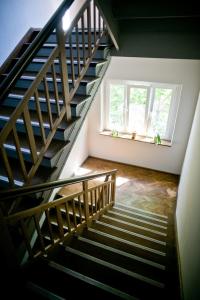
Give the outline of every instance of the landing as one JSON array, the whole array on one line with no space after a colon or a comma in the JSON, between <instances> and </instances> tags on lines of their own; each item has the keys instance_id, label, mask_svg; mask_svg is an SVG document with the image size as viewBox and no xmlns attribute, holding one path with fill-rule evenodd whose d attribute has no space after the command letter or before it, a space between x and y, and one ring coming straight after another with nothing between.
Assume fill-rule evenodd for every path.
<instances>
[{"instance_id":1,"label":"landing","mask_svg":"<svg viewBox=\"0 0 200 300\"><path fill-rule=\"evenodd\" d=\"M112 162L100 159L89 157L84 163L78 171L78 175L87 174L96 171L105 171L113 169L118 169L117 176L116 202L120 202L125 205L132 206L142 209L150 211L156 213L166 215L170 215L175 213L176 203L176 198L179 176L174 175L166 173L124 164Z\"/></svg>"}]
</instances>

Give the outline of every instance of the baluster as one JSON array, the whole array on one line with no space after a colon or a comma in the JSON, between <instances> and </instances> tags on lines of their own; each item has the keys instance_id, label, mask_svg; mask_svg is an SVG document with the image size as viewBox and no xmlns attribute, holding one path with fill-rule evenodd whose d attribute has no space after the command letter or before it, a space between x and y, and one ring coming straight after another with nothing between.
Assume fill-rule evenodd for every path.
<instances>
[{"instance_id":1,"label":"baluster","mask_svg":"<svg viewBox=\"0 0 200 300\"><path fill-rule=\"evenodd\" d=\"M58 88L56 78L56 74L54 62L53 62L51 66L52 77L53 79L54 90L55 100L57 109L58 117L60 114L60 110L59 99Z\"/></svg>"},{"instance_id":2,"label":"baluster","mask_svg":"<svg viewBox=\"0 0 200 300\"><path fill-rule=\"evenodd\" d=\"M96 6L93 0L93 15L94 29L94 48L96 44Z\"/></svg>"},{"instance_id":3,"label":"baluster","mask_svg":"<svg viewBox=\"0 0 200 300\"><path fill-rule=\"evenodd\" d=\"M39 99L38 91L36 90L34 94L35 102L36 104L36 108L37 112L40 125L40 128L43 141L44 145L46 142L46 137L44 128L43 124L43 120L40 106Z\"/></svg>"},{"instance_id":4,"label":"baluster","mask_svg":"<svg viewBox=\"0 0 200 300\"><path fill-rule=\"evenodd\" d=\"M64 32L62 26L62 20L61 20L58 25L56 29L57 38L59 49L59 58L60 64L61 80L63 96L64 103L66 114L67 120L70 120L71 118L70 96L69 93L68 73L66 61L66 57L65 40Z\"/></svg>"},{"instance_id":5,"label":"baluster","mask_svg":"<svg viewBox=\"0 0 200 300\"><path fill-rule=\"evenodd\" d=\"M32 160L33 160L33 164L35 164L37 160L37 154L35 140L31 123L31 120L27 104L24 108L23 116L28 138L30 148Z\"/></svg>"},{"instance_id":6,"label":"baluster","mask_svg":"<svg viewBox=\"0 0 200 300\"><path fill-rule=\"evenodd\" d=\"M59 206L56 206L56 212L57 222L60 234L60 237L62 241L64 237L63 223L62 214Z\"/></svg>"},{"instance_id":7,"label":"baluster","mask_svg":"<svg viewBox=\"0 0 200 300\"><path fill-rule=\"evenodd\" d=\"M111 200L114 204L115 200L116 186L116 173L113 173L111 177L111 179L113 182L112 181L111 194Z\"/></svg>"},{"instance_id":8,"label":"baluster","mask_svg":"<svg viewBox=\"0 0 200 300\"><path fill-rule=\"evenodd\" d=\"M29 239L28 233L26 227L24 223L24 221L22 218L20 221L20 227L21 227L25 242L26 247L30 258L34 257L33 256L33 254L32 249L30 244Z\"/></svg>"},{"instance_id":9,"label":"baluster","mask_svg":"<svg viewBox=\"0 0 200 300\"><path fill-rule=\"evenodd\" d=\"M101 189L99 185L98 190L99 199L98 197L99 207L99 211L102 207L102 198Z\"/></svg>"},{"instance_id":10,"label":"baluster","mask_svg":"<svg viewBox=\"0 0 200 300\"><path fill-rule=\"evenodd\" d=\"M87 226L89 226L89 211L88 196L88 181L84 181L82 182L83 188L83 194L84 208L85 218Z\"/></svg>"},{"instance_id":11,"label":"baluster","mask_svg":"<svg viewBox=\"0 0 200 300\"><path fill-rule=\"evenodd\" d=\"M96 213L98 209L97 204L97 196L98 198L97 191L97 190L96 187L94 192L95 194L95 211Z\"/></svg>"},{"instance_id":12,"label":"baluster","mask_svg":"<svg viewBox=\"0 0 200 300\"><path fill-rule=\"evenodd\" d=\"M68 228L68 231L70 234L71 230L71 224L69 215L69 211L68 202L65 202L64 206L65 205L66 216L66 220Z\"/></svg>"},{"instance_id":13,"label":"baluster","mask_svg":"<svg viewBox=\"0 0 200 300\"><path fill-rule=\"evenodd\" d=\"M79 31L78 27L78 23L76 26L76 40L77 54L77 64L78 72L78 76L80 76L81 69L80 64L80 56L79 41L79 34L78 29Z\"/></svg>"},{"instance_id":14,"label":"baluster","mask_svg":"<svg viewBox=\"0 0 200 300\"><path fill-rule=\"evenodd\" d=\"M90 5L88 5L87 10L87 21L88 37L88 48L89 58L91 55L91 45L92 47L91 42L91 16Z\"/></svg>"},{"instance_id":15,"label":"baluster","mask_svg":"<svg viewBox=\"0 0 200 300\"><path fill-rule=\"evenodd\" d=\"M70 34L69 38L70 54L70 60L71 68L72 84L73 88L75 85L75 77L74 66L74 62L73 64L74 60L73 54L72 39L72 35Z\"/></svg>"},{"instance_id":16,"label":"baluster","mask_svg":"<svg viewBox=\"0 0 200 300\"><path fill-rule=\"evenodd\" d=\"M93 214L93 190L91 190L90 193L90 198L91 210L92 216Z\"/></svg>"},{"instance_id":17,"label":"baluster","mask_svg":"<svg viewBox=\"0 0 200 300\"><path fill-rule=\"evenodd\" d=\"M45 210L45 213L48 226L48 232L49 230L50 239L53 246L54 244L54 240L52 227L50 217L49 210L47 210L49 209Z\"/></svg>"},{"instance_id":18,"label":"baluster","mask_svg":"<svg viewBox=\"0 0 200 300\"><path fill-rule=\"evenodd\" d=\"M106 186L102 185L102 208L106 207L105 206L105 187Z\"/></svg>"},{"instance_id":19,"label":"baluster","mask_svg":"<svg viewBox=\"0 0 200 300\"><path fill-rule=\"evenodd\" d=\"M79 216L82 224L82 212L81 199L80 194L78 197L78 202Z\"/></svg>"},{"instance_id":20,"label":"baluster","mask_svg":"<svg viewBox=\"0 0 200 300\"><path fill-rule=\"evenodd\" d=\"M86 63L86 59L85 46L85 31L84 20L84 16L82 16L81 19L82 35L82 45L83 57L84 67Z\"/></svg>"},{"instance_id":21,"label":"baluster","mask_svg":"<svg viewBox=\"0 0 200 300\"><path fill-rule=\"evenodd\" d=\"M4 162L6 172L9 180L9 184L12 186L14 185L14 181L12 169L11 170L10 164L8 159L7 154L3 146L1 148L0 147L2 156L3 160L3 164Z\"/></svg>"},{"instance_id":22,"label":"baluster","mask_svg":"<svg viewBox=\"0 0 200 300\"><path fill-rule=\"evenodd\" d=\"M75 203L74 204L74 199L72 199L72 204L73 218L75 228L77 228L76 214Z\"/></svg>"},{"instance_id":23,"label":"baluster","mask_svg":"<svg viewBox=\"0 0 200 300\"><path fill-rule=\"evenodd\" d=\"M53 122L51 108L49 93L48 84L47 85L46 75L43 79L43 80L45 95L47 103L48 116L51 130L53 129Z\"/></svg>"},{"instance_id":24,"label":"baluster","mask_svg":"<svg viewBox=\"0 0 200 300\"><path fill-rule=\"evenodd\" d=\"M36 229L40 243L42 251L42 253L43 253L47 252L45 250L45 246L44 241L41 230L39 222L38 215L35 215L33 216Z\"/></svg>"},{"instance_id":25,"label":"baluster","mask_svg":"<svg viewBox=\"0 0 200 300\"><path fill-rule=\"evenodd\" d=\"M25 164L24 161L23 155L21 151L19 139L17 132L16 127L13 127L13 132L14 140L16 148L17 153L19 160L22 171L23 176L25 180L28 178L28 177Z\"/></svg>"}]
</instances>

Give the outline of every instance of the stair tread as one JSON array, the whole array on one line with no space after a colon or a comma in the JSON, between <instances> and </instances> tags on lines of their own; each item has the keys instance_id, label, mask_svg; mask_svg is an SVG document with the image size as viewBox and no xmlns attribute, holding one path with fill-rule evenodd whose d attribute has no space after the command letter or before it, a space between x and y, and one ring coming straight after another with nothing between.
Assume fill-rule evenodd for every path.
<instances>
[{"instance_id":1,"label":"stair tread","mask_svg":"<svg viewBox=\"0 0 200 300\"><path fill-rule=\"evenodd\" d=\"M131 258L112 251L112 244L111 242L109 247L108 245L107 247L103 244L98 243L93 241L92 240L83 238L81 236L77 238L73 238L71 242L70 243L70 247L91 255L97 258L102 259L106 261L131 271L135 272L144 276L148 276L160 282L164 282L165 280L166 275L164 271L164 270L159 269L143 262L131 259Z\"/></svg>"},{"instance_id":2,"label":"stair tread","mask_svg":"<svg viewBox=\"0 0 200 300\"><path fill-rule=\"evenodd\" d=\"M38 72L36 71L25 71L21 77L20 76L19 81L20 79L27 80L34 80ZM100 78L97 76L85 75L82 79L80 83L81 84L87 84L94 81L98 80ZM60 73L59 75L57 72L56 77L57 81L61 81ZM47 78L46 76L47 82L50 81L52 81L53 80L51 76L49 78L48 76L48 72L47 74ZM72 77L70 74L68 77L68 81L71 82L72 82Z\"/></svg>"},{"instance_id":3,"label":"stair tread","mask_svg":"<svg viewBox=\"0 0 200 300\"><path fill-rule=\"evenodd\" d=\"M95 64L103 63L107 62L107 60L102 58L93 58L91 62L90 63L89 67L94 64L97 65ZM41 56L37 56L37 57L33 59L31 63L44 63L47 61L47 57L45 60L45 58ZM57 59L55 59L54 62L54 64L59 64L59 60ZM74 59L73 62L74 64L78 64L78 60L76 59ZM80 64L84 64L83 58L82 60L80 57ZM67 64L70 64L71 66L71 60L67 59Z\"/></svg>"},{"instance_id":4,"label":"stair tread","mask_svg":"<svg viewBox=\"0 0 200 300\"><path fill-rule=\"evenodd\" d=\"M57 296L64 297L64 299L75 299L75 297L80 297L87 294L87 299L93 300L95 294L95 299L99 300L104 299L121 299L117 295L113 297L109 290L110 289L104 290L100 287L102 285L98 286L98 282L95 282L92 278L88 278L81 276L81 274L72 270L68 268L64 269L61 265L61 268L55 268L56 263L52 264L47 260L39 259L33 266L29 266L26 271L26 275L31 282L38 285L43 288L46 289L52 293L55 293Z\"/></svg>"},{"instance_id":5,"label":"stair tread","mask_svg":"<svg viewBox=\"0 0 200 300\"><path fill-rule=\"evenodd\" d=\"M101 222L98 221L92 225L92 228L100 230L106 233L112 234L113 235L119 238L121 238L137 245L138 245L138 247L145 249L148 251L164 256L166 255L166 246L157 243L138 236L133 235L132 236L130 231L130 233L121 231L120 228L120 227L113 228L108 224Z\"/></svg>"},{"instance_id":6,"label":"stair tread","mask_svg":"<svg viewBox=\"0 0 200 300\"><path fill-rule=\"evenodd\" d=\"M8 121L9 120L11 115L12 115L13 109L13 108L5 106L1 108L0 119ZM72 119L68 121L62 120L62 121L58 126L57 130L64 130L75 122L78 118L79 117L72 117ZM32 126L40 127L40 126L37 113L33 111L30 111L30 115L32 123ZM49 120L48 113L43 112L42 115L44 128L50 128L50 124ZM21 117L19 117L17 121L19 123L23 123L23 118ZM56 114L52 114L53 123L57 116Z\"/></svg>"},{"instance_id":7,"label":"stair tread","mask_svg":"<svg viewBox=\"0 0 200 300\"><path fill-rule=\"evenodd\" d=\"M93 258L92 256L82 255L77 254L77 250L74 251L73 249L69 247L65 249L63 246L63 249L59 251L56 255L51 257L50 259L77 272L81 272L84 275L91 277L104 283L120 290L131 295L138 296L142 294L143 296L149 294L154 295L155 293L160 296L163 292L163 288L155 286L140 279L136 278L126 270L113 269L113 267L103 262Z\"/></svg>"}]
</instances>

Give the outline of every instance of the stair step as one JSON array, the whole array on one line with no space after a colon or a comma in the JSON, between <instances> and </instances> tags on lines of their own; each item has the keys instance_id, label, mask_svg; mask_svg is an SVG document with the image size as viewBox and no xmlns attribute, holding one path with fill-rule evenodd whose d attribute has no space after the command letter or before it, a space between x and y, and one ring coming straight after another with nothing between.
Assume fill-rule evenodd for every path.
<instances>
[{"instance_id":1,"label":"stair step","mask_svg":"<svg viewBox=\"0 0 200 300\"><path fill-rule=\"evenodd\" d=\"M39 51L38 50L37 56L40 57L46 57L50 55L57 45L56 43L45 43ZM108 44L104 43L103 45L102 42L96 51L96 52L94 56L94 59L99 58L105 59L107 56L110 50ZM85 54L83 51L83 45L79 43L79 54L81 58L85 55L86 59L88 56L88 44L85 43L84 50L85 48ZM77 53L77 47L76 43L73 43L72 45L73 53L73 57L76 58L77 58L78 54ZM67 42L65 45L66 51L66 57L70 57L70 46Z\"/></svg>"},{"instance_id":2,"label":"stair step","mask_svg":"<svg viewBox=\"0 0 200 300\"><path fill-rule=\"evenodd\" d=\"M125 215L130 216L136 217L142 220L144 220L152 222L156 224L162 225L165 226L169 223L168 222L167 220L162 220L157 218L157 217L149 215L147 215L137 211L134 212L123 208L114 206L113 209L114 212L118 212Z\"/></svg>"},{"instance_id":3,"label":"stair step","mask_svg":"<svg viewBox=\"0 0 200 300\"><path fill-rule=\"evenodd\" d=\"M113 248L112 246L106 246L102 244L78 235L78 238L73 238L70 243L70 247L76 250L80 250L80 251L93 256L94 258L101 259L105 261L126 269L130 271L134 272L143 276L150 277L160 282L165 280L165 275L166 275L164 271L149 264L143 262L138 258L133 255L127 255L127 253Z\"/></svg>"},{"instance_id":4,"label":"stair step","mask_svg":"<svg viewBox=\"0 0 200 300\"><path fill-rule=\"evenodd\" d=\"M133 230L137 230L138 232L142 232L148 234L159 237L161 239L164 241L166 239L167 235L167 233L159 232L161 231L151 229L147 227L142 226L125 221L122 220L116 217L115 214L112 218L108 213L103 215L103 218L111 221L116 222L117 222L119 226L119 223L121 227L124 228L127 226L127 229L128 227L130 231L132 227Z\"/></svg>"},{"instance_id":5,"label":"stair step","mask_svg":"<svg viewBox=\"0 0 200 300\"><path fill-rule=\"evenodd\" d=\"M120 290L110 288L110 287L92 278L85 276L81 273L77 272L66 266L66 267L53 261L44 260L40 259L34 266L30 267L26 275L33 284L38 285L43 289L47 290L51 293L59 297L66 299L77 299L84 296L82 295L87 295L87 299L91 300L95 298L96 300L109 299L113 300L116 299L131 299L136 300L136 298L128 298L125 293L118 291Z\"/></svg>"},{"instance_id":6,"label":"stair step","mask_svg":"<svg viewBox=\"0 0 200 300\"><path fill-rule=\"evenodd\" d=\"M134 212L138 212L148 216L153 216L158 219L163 220L163 219L166 220L168 219L168 216L156 213L142 209L136 207L125 205L120 202L116 202L115 205L116 208L122 208L134 213Z\"/></svg>"},{"instance_id":7,"label":"stair step","mask_svg":"<svg viewBox=\"0 0 200 300\"><path fill-rule=\"evenodd\" d=\"M5 99L3 103L3 106L12 107L16 107L20 102L23 98L24 94L24 90L18 89L14 89ZM86 101L91 97L87 96L75 94L73 98L70 103L72 117L76 117L78 116L77 111L77 106L78 106ZM40 108L42 112L48 112L47 103L47 101L44 92L40 92L39 94L39 98L38 99L40 104ZM50 93L50 102L52 114L56 114L58 113L57 106L55 98L55 95L52 93ZM34 96L29 99L29 109L32 110L36 110L36 105ZM60 111L62 108L64 103L63 102L62 95L59 95L59 103Z\"/></svg>"},{"instance_id":8,"label":"stair step","mask_svg":"<svg viewBox=\"0 0 200 300\"><path fill-rule=\"evenodd\" d=\"M71 127L79 118L75 117L74 117L69 121L63 120L59 125L56 132L54 136L54 139L63 140L67 141L68 135L68 133ZM10 116L12 115L13 109L10 107L3 107L0 114L0 128L3 128L8 121L10 120ZM37 113L31 110L30 115L31 119L31 123L33 130L35 136L41 136L41 130L39 121ZM47 113L43 113L42 117L43 119L43 125L45 132L46 136L46 138L50 131L50 125L49 118ZM24 121L22 117L21 117L17 119L16 123L16 127L18 132L26 133L26 129L24 123ZM53 123L56 119L56 115L52 114Z\"/></svg>"},{"instance_id":9,"label":"stair step","mask_svg":"<svg viewBox=\"0 0 200 300\"><path fill-rule=\"evenodd\" d=\"M79 94L88 96L90 94L89 92L92 86L95 82L95 81L99 80L99 77L93 76L84 76L84 77L81 81L77 90L78 95ZM16 88L24 89L28 89L32 83L35 79L37 74L37 72L25 72L17 81L15 85ZM48 77L48 73L46 79L48 84L49 92L54 92L54 87L53 78L49 76ZM60 75L59 77L57 73L56 80L59 94L60 93L62 92L62 85ZM69 76L68 80L69 84L69 89L73 88L72 80ZM44 91L44 86L42 82L38 87L38 91Z\"/></svg>"},{"instance_id":10,"label":"stair step","mask_svg":"<svg viewBox=\"0 0 200 300\"><path fill-rule=\"evenodd\" d=\"M137 217L130 216L126 214L112 210L112 211L110 210L105 214L112 217L120 218L118 219L121 220L131 223L129 224L136 224L140 226L146 227L150 229L162 232L166 234L167 232L167 226L165 226L158 224L153 223L155 222L148 221L144 219L139 218L136 216Z\"/></svg>"},{"instance_id":11,"label":"stair step","mask_svg":"<svg viewBox=\"0 0 200 300\"><path fill-rule=\"evenodd\" d=\"M121 291L128 294L132 296L138 297L142 296L144 299L144 296L149 295L149 297L155 295L155 299L161 299L161 295L163 295L164 285L161 283L146 277L127 270L93 257L92 255L88 255L80 251L74 249L70 247L64 248L63 246L63 250L60 250L55 256L52 260L56 263L61 264L65 267L69 268L86 276L94 279Z\"/></svg>"},{"instance_id":12,"label":"stair step","mask_svg":"<svg viewBox=\"0 0 200 300\"><path fill-rule=\"evenodd\" d=\"M54 167L59 156L60 152L69 142L68 140L67 142L61 141L52 141L45 154L44 155L41 165L48 167ZM19 132L18 135L20 142L20 146L21 152L25 161L27 161L32 162L32 158L29 144L27 140L27 136L24 134ZM4 142L4 147L6 151L8 156L18 159L18 155L16 149L15 143L13 139L8 138L6 142L5 144ZM38 156L39 155L42 148L44 144L43 145L43 140L39 137L35 136L35 140L37 152Z\"/></svg>"},{"instance_id":13,"label":"stair step","mask_svg":"<svg viewBox=\"0 0 200 300\"><path fill-rule=\"evenodd\" d=\"M165 233L163 237L163 234L158 231L148 230L148 228L145 228L141 226L134 226L134 225L124 221L118 220L117 218L113 218L107 215L103 215L100 220L100 221L109 225L112 227L112 226L120 228L122 231L126 232L132 232L133 235L137 236L145 236L146 239L154 241L163 245L166 245L166 235Z\"/></svg>"},{"instance_id":14,"label":"stair step","mask_svg":"<svg viewBox=\"0 0 200 300\"><path fill-rule=\"evenodd\" d=\"M59 296L52 292L51 292L48 290L30 281L27 284L27 288L33 292L37 298L37 300L39 296L43 296L44 298L42 299L59 300L65 300L65 298Z\"/></svg>"},{"instance_id":15,"label":"stair step","mask_svg":"<svg viewBox=\"0 0 200 300\"><path fill-rule=\"evenodd\" d=\"M23 186L24 184L24 179L21 171L21 167L19 161L17 159L9 157L9 162L13 172L14 181L14 185L17 187ZM56 168L48 168L48 172L47 173L47 168L43 166L40 166L37 171L34 177L32 178L31 183L32 184L39 184L39 183L47 181L51 174L55 169ZM7 174L4 168L3 162L0 162L0 187L1 187L5 188L9 186L9 183ZM26 169L29 170L31 169L32 165L31 163L27 162L25 162Z\"/></svg>"},{"instance_id":16,"label":"stair step","mask_svg":"<svg viewBox=\"0 0 200 300\"><path fill-rule=\"evenodd\" d=\"M118 238L120 238L126 241L133 244L137 247L153 253L157 254L161 256L166 256L166 245L158 244L157 242L153 241L149 241L145 236L139 237L135 235L132 234L132 232L128 232L123 230L119 227L112 226L108 224L98 221L97 221L93 224L92 228L99 230L112 235Z\"/></svg>"}]
</instances>

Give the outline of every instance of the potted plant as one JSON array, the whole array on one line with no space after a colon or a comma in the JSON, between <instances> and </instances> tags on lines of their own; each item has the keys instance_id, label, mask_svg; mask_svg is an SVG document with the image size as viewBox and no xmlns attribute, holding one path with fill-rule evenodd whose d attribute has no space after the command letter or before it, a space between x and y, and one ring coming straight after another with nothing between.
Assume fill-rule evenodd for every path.
<instances>
[{"instance_id":1,"label":"potted plant","mask_svg":"<svg viewBox=\"0 0 200 300\"><path fill-rule=\"evenodd\" d=\"M161 139L159 134L157 134L154 138L154 143L157 145L161 144Z\"/></svg>"}]
</instances>

